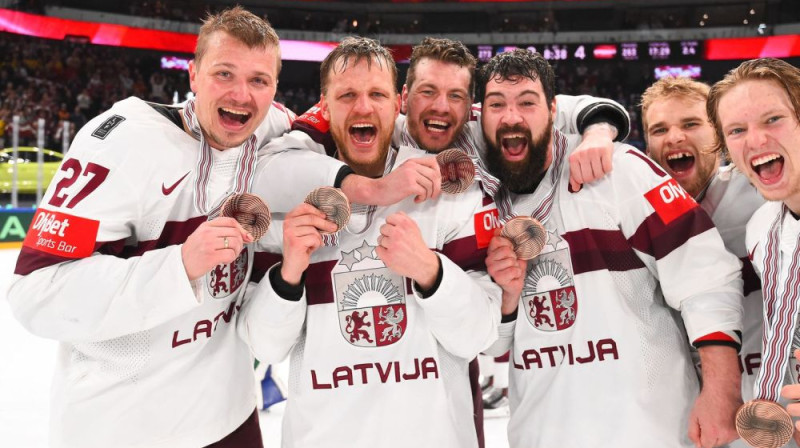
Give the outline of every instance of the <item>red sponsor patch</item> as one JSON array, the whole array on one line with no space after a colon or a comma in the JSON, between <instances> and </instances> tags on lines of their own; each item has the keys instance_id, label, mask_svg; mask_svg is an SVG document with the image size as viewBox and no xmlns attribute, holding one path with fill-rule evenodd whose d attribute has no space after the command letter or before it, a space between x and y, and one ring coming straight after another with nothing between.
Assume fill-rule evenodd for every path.
<instances>
[{"instance_id":1,"label":"red sponsor patch","mask_svg":"<svg viewBox=\"0 0 800 448\"><path fill-rule=\"evenodd\" d=\"M313 106L295 120L295 124L302 123L306 123L322 133L328 133L330 124L323 116L319 103Z\"/></svg>"},{"instance_id":2,"label":"red sponsor patch","mask_svg":"<svg viewBox=\"0 0 800 448\"><path fill-rule=\"evenodd\" d=\"M488 247L496 229L501 228L502 226L499 220L498 210L495 208L490 210L478 213L474 215L474 227L477 243L477 247L480 249Z\"/></svg>"},{"instance_id":3,"label":"red sponsor patch","mask_svg":"<svg viewBox=\"0 0 800 448\"><path fill-rule=\"evenodd\" d=\"M664 224L667 225L674 220L688 211L692 209L698 205L691 196L673 179L669 179L660 185L645 194L645 198L649 201Z\"/></svg>"},{"instance_id":4,"label":"red sponsor patch","mask_svg":"<svg viewBox=\"0 0 800 448\"><path fill-rule=\"evenodd\" d=\"M75 259L88 257L93 253L99 226L99 221L79 217L59 212L51 211L39 208L33 218L25 239L23 245L29 248L62 257Z\"/></svg>"}]
</instances>

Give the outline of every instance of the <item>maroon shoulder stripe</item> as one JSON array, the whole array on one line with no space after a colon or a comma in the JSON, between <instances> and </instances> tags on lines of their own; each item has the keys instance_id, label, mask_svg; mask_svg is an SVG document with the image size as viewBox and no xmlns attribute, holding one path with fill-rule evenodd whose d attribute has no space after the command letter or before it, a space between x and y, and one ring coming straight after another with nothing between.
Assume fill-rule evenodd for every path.
<instances>
[{"instance_id":1,"label":"maroon shoulder stripe","mask_svg":"<svg viewBox=\"0 0 800 448\"><path fill-rule=\"evenodd\" d=\"M153 240L140 241L134 246L127 246L124 239L114 241L96 242L94 251L104 255L109 255L125 259L141 255L149 251L183 243L203 222L207 221L207 216L200 216L184 221L175 221L167 222L158 238ZM31 249L23 246L15 268L15 274L26 275L36 270L48 267L66 261L73 261L74 259L55 256L36 250Z\"/></svg>"},{"instance_id":2,"label":"maroon shoulder stripe","mask_svg":"<svg viewBox=\"0 0 800 448\"><path fill-rule=\"evenodd\" d=\"M629 239L631 246L640 251L659 259L664 257L687 242L691 238L704 232L714 227L713 223L706 213L701 207L695 207L664 226L661 218L654 212L644 220L636 231Z\"/></svg>"},{"instance_id":3,"label":"maroon shoulder stripe","mask_svg":"<svg viewBox=\"0 0 800 448\"><path fill-rule=\"evenodd\" d=\"M753 265L749 258L746 256L740 258L742 265L741 271L743 280L743 294L746 296L752 292L757 291L761 289L761 281L754 269Z\"/></svg>"},{"instance_id":4,"label":"maroon shoulder stripe","mask_svg":"<svg viewBox=\"0 0 800 448\"><path fill-rule=\"evenodd\" d=\"M251 275L250 281L259 283L270 268L274 265L282 260L282 254L278 254L266 252L255 252L254 255L253 267Z\"/></svg>"},{"instance_id":5,"label":"maroon shoulder stripe","mask_svg":"<svg viewBox=\"0 0 800 448\"><path fill-rule=\"evenodd\" d=\"M624 271L645 268L644 264L638 257L623 233L618 230L583 229L562 235L569 245L574 272L576 274L601 270L618 271Z\"/></svg>"},{"instance_id":6,"label":"maroon shoulder stripe","mask_svg":"<svg viewBox=\"0 0 800 448\"><path fill-rule=\"evenodd\" d=\"M330 303L334 303L334 297L331 272L340 260L331 260L322 262L314 263L309 266L306 272L305 284L307 301L308 305L313 305Z\"/></svg>"},{"instance_id":7,"label":"maroon shoulder stripe","mask_svg":"<svg viewBox=\"0 0 800 448\"><path fill-rule=\"evenodd\" d=\"M654 173L660 177L664 177L668 174L662 169L651 159L637 150L629 150L626 152L635 156L643 161L652 169Z\"/></svg>"},{"instance_id":8,"label":"maroon shoulder stripe","mask_svg":"<svg viewBox=\"0 0 800 448\"><path fill-rule=\"evenodd\" d=\"M447 243L442 248L441 253L446 256L454 263L464 270L486 270L485 261L487 253L487 248L477 249L477 237L473 235L454 240Z\"/></svg>"}]
</instances>

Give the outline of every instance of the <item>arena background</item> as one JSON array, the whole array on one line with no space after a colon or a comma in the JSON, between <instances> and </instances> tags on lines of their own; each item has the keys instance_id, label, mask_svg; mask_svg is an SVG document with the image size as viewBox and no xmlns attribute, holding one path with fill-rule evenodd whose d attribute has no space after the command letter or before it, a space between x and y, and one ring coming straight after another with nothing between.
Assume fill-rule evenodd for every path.
<instances>
[{"instance_id":1,"label":"arena background","mask_svg":"<svg viewBox=\"0 0 800 448\"><path fill-rule=\"evenodd\" d=\"M644 149L638 105L641 92L659 76L689 76L712 84L743 60L758 57L778 57L800 66L800 0L733 1L729 0L668 0L476 1L472 0L294 1L249 0L239 4L270 20L281 36L283 63L277 99L300 114L318 100L319 62L347 34L372 36L393 49L403 80L411 47L425 36L444 36L464 42L481 61L513 48L528 48L542 53L556 68L558 93L585 94L611 98L626 106L632 118L631 144ZM186 68L193 49L199 21L205 14L234 4L226 1L148 0L109 2L86 0L0 1L0 148L11 148L16 126L19 147L42 147L65 153L72 137L87 120L129 95L166 103L181 101L190 93ZM0 309L0 447L42 447L47 445L48 390L57 343L30 336L14 321L5 302ZM0 289L3 303L18 249L37 201L37 193L14 188L16 184L0 189L0 249ZM278 446L281 406L261 416L267 446ZM505 447L505 418L487 421L487 447ZM9 175L11 157L0 158L0 171ZM26 162L20 159L18 164L36 164L36 153Z\"/></svg>"}]
</instances>

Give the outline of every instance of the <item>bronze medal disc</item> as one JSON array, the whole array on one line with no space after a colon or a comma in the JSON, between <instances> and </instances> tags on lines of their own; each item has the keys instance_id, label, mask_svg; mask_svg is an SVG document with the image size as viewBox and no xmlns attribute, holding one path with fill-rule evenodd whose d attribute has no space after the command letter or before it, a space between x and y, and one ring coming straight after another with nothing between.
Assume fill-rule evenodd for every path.
<instances>
[{"instance_id":1,"label":"bronze medal disc","mask_svg":"<svg viewBox=\"0 0 800 448\"><path fill-rule=\"evenodd\" d=\"M506 223L501 232L501 235L511 240L516 254L519 259L528 260L535 258L540 253L547 241L547 233L543 226L536 220L532 218L523 216L519 216L511 219Z\"/></svg>"},{"instance_id":2,"label":"bronze medal disc","mask_svg":"<svg viewBox=\"0 0 800 448\"><path fill-rule=\"evenodd\" d=\"M271 220L271 215L268 207L261 198L255 195L247 193L230 195L221 209L220 215L224 217L232 217L247 231L253 236L254 240L259 240L268 230Z\"/></svg>"},{"instance_id":3,"label":"bronze medal disc","mask_svg":"<svg viewBox=\"0 0 800 448\"><path fill-rule=\"evenodd\" d=\"M755 448L778 448L787 444L790 440L795 429L791 418L787 411L779 404L768 400L752 400L742 405L737 412L735 422L737 431L740 437L751 446Z\"/></svg>"},{"instance_id":4,"label":"bronze medal disc","mask_svg":"<svg viewBox=\"0 0 800 448\"><path fill-rule=\"evenodd\" d=\"M321 187L314 190L305 198L304 202L309 204L326 214L326 219L337 224L337 232L347 225L351 215L351 211L349 202L346 196L338 189L331 187Z\"/></svg>"},{"instance_id":5,"label":"bronze medal disc","mask_svg":"<svg viewBox=\"0 0 800 448\"><path fill-rule=\"evenodd\" d=\"M451 194L458 194L464 192L472 185L475 175L475 166L470 157L465 153L457 149L450 148L437 154L436 159L439 165L442 179L442 191Z\"/></svg>"}]
</instances>

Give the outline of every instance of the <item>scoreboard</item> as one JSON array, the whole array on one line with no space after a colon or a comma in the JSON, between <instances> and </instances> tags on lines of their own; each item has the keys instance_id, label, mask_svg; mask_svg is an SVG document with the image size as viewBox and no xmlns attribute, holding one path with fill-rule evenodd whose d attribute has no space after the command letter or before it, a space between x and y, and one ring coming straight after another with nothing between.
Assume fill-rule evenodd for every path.
<instances>
[{"instance_id":1,"label":"scoreboard","mask_svg":"<svg viewBox=\"0 0 800 448\"><path fill-rule=\"evenodd\" d=\"M486 62L494 55L520 48L539 53L546 59L551 61L608 60L639 61L699 61L703 59L702 41L694 40L676 41L630 42L601 44L541 44L519 45L479 45L472 48L480 61Z\"/></svg>"}]
</instances>

